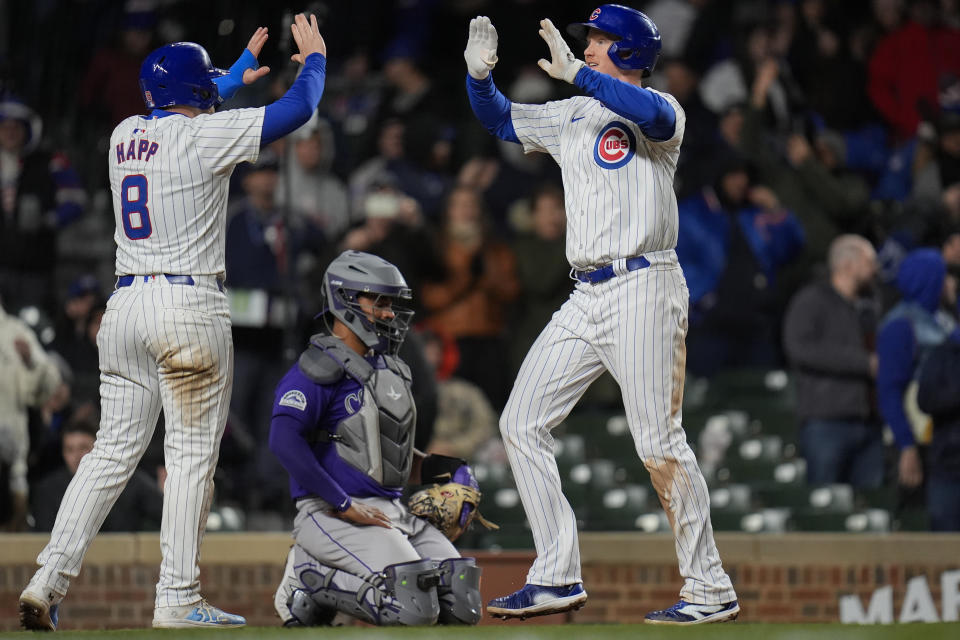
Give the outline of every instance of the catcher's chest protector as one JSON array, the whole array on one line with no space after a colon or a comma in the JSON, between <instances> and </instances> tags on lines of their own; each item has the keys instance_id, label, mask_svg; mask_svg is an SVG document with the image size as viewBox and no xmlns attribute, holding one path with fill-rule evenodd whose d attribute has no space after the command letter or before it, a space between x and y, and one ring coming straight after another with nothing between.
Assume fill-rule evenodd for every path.
<instances>
[{"instance_id":1,"label":"catcher's chest protector","mask_svg":"<svg viewBox=\"0 0 960 640\"><path fill-rule=\"evenodd\" d=\"M312 339L312 361L307 364L313 371L306 371L304 356L300 361L302 369L315 380L322 381L312 374L325 368L329 381L332 367L336 366L337 380L345 373L363 384L362 402L359 410L339 422L334 440L337 453L345 462L364 473L383 486L398 487L405 485L411 471L416 421L416 411L410 387L409 369L402 361L390 356L381 356L387 368L376 369L364 360L348 353L337 338Z\"/></svg>"}]
</instances>

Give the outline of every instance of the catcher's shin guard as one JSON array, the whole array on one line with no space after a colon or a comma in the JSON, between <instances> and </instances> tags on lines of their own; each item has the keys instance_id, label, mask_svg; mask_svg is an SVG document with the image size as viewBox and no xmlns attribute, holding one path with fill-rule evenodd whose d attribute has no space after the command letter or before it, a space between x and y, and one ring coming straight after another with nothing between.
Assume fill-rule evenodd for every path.
<instances>
[{"instance_id":1,"label":"catcher's shin guard","mask_svg":"<svg viewBox=\"0 0 960 640\"><path fill-rule=\"evenodd\" d=\"M370 580L320 563L298 547L297 573L304 596L308 596L321 612L331 608L375 625L430 625L436 623L439 613L436 585L439 581L439 574L432 561L426 560L390 565ZM291 613L298 617L298 611L304 611L304 615L313 615L302 601L298 602L296 590L290 607ZM295 611L295 604L301 608Z\"/></svg>"},{"instance_id":2,"label":"catcher's shin guard","mask_svg":"<svg viewBox=\"0 0 960 640\"><path fill-rule=\"evenodd\" d=\"M458 624L475 625L480 621L483 611L482 600L479 587L482 569L477 566L474 558L452 558L440 562L438 568L440 581L437 587L437 592L440 608L439 623L444 624Z\"/></svg>"},{"instance_id":3,"label":"catcher's shin guard","mask_svg":"<svg viewBox=\"0 0 960 640\"><path fill-rule=\"evenodd\" d=\"M395 612L389 607L383 605L381 612L386 624L419 625L431 625L436 623L440 614L437 588L440 581L439 573L432 560L422 560L390 565L381 572L386 592L391 595L398 608Z\"/></svg>"},{"instance_id":4,"label":"catcher's shin guard","mask_svg":"<svg viewBox=\"0 0 960 640\"><path fill-rule=\"evenodd\" d=\"M284 622L285 626L302 626L306 627L321 626L330 626L338 610L329 606L323 606L316 601L302 589L296 589L288 600L286 605L292 617Z\"/></svg>"}]
</instances>

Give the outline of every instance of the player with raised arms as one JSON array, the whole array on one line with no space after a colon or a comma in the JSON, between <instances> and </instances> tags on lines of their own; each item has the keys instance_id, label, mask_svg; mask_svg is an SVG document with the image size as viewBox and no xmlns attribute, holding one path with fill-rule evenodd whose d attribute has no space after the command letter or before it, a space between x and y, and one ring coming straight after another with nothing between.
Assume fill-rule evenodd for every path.
<instances>
[{"instance_id":1,"label":"player with raised arms","mask_svg":"<svg viewBox=\"0 0 960 640\"><path fill-rule=\"evenodd\" d=\"M563 492L549 432L565 418L592 382L607 369L620 385L630 431L673 530L683 587L675 606L646 615L648 623L692 624L733 620L740 610L730 579L723 570L711 527L707 486L680 424L689 293L676 254L678 215L673 179L685 126L684 112L674 97L642 86L642 78L650 75L661 49L660 33L646 15L626 6L607 4L594 9L587 22L569 25L568 32L586 42L583 61L576 58L550 20L541 20L539 33L549 46L551 60L541 59L538 65L553 78L574 84L588 95L537 105L511 103L494 85L490 72L496 63L497 34L488 17L471 19L465 57L468 70L467 90L474 113L493 135L523 145L524 151L549 153L561 168L567 217L566 254L577 282L571 296L554 315L526 355L499 424L504 441L538 554L522 589L489 602L488 611L496 616L524 618L576 609L585 604L575 515Z\"/></svg>"},{"instance_id":2,"label":"player with raised arms","mask_svg":"<svg viewBox=\"0 0 960 640\"><path fill-rule=\"evenodd\" d=\"M257 29L240 59L228 72L214 67L204 47L186 42L168 44L150 53L141 66L140 84L149 115L123 119L112 132L108 160L116 226L116 289L110 297L97 339L101 377L101 422L95 447L82 461L63 498L49 542L37 558L40 567L18 599L22 627L34 630L55 630L58 608L92 541L151 440L162 407L165 417L164 453L167 472L160 537L162 556L154 608L153 627L244 627L245 619L208 604L200 594L198 555L213 494L213 477L229 405L233 372L233 349L229 308L224 289L225 226L229 179L238 163L256 161L262 147L302 126L317 108L325 81L326 47L314 16L297 15L290 29L299 51L291 57L304 66L285 96L265 107L215 111L216 104L270 71L256 68L256 58L268 36L266 28Z\"/></svg>"}]
</instances>

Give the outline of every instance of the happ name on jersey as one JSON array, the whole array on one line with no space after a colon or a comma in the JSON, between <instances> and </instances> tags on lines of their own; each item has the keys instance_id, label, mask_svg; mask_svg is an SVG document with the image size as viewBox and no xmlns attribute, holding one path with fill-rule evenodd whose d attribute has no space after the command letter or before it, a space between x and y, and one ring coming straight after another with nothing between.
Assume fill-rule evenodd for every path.
<instances>
[{"instance_id":1,"label":"happ name on jersey","mask_svg":"<svg viewBox=\"0 0 960 640\"><path fill-rule=\"evenodd\" d=\"M159 144L142 138L140 139L131 139L128 144L120 143L115 146L118 164L122 163L126 160L133 160L133 159L149 161L159 148Z\"/></svg>"}]
</instances>

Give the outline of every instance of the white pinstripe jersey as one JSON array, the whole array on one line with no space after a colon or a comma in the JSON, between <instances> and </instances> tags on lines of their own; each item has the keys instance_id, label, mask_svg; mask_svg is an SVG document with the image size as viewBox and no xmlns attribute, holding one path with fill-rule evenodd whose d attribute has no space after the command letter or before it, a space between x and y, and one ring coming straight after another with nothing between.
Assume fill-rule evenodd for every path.
<instances>
[{"instance_id":1,"label":"white pinstripe jersey","mask_svg":"<svg viewBox=\"0 0 960 640\"><path fill-rule=\"evenodd\" d=\"M225 268L225 227L229 179L235 166L244 161L255 162L259 155L261 133L265 110L260 108L230 110L188 118L179 114L162 117L133 116L122 121L114 130L110 140L109 171L116 225L115 240L117 245L116 274L171 274L198 275L223 273Z\"/></svg>"},{"instance_id":2,"label":"white pinstripe jersey","mask_svg":"<svg viewBox=\"0 0 960 640\"><path fill-rule=\"evenodd\" d=\"M514 129L526 152L539 151L549 153L562 169L567 219L566 257L576 269L585 269L650 252L675 248L678 229L678 212L673 180L685 127L685 115L676 98L657 91L677 112L674 136L660 143L645 138L636 124L610 110L594 97L580 96L539 105L512 104L511 116Z\"/></svg>"}]
</instances>

